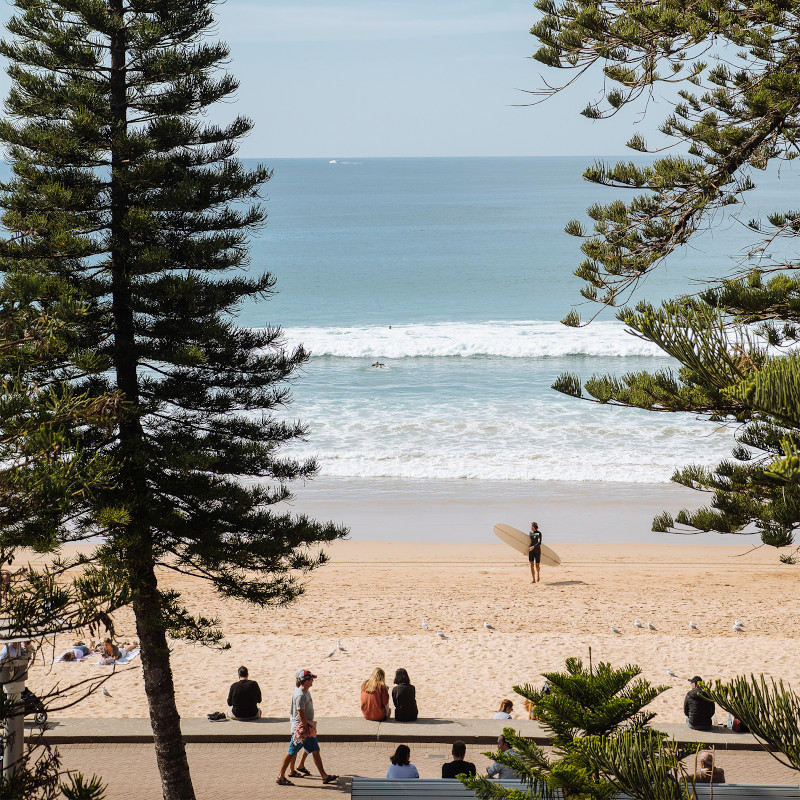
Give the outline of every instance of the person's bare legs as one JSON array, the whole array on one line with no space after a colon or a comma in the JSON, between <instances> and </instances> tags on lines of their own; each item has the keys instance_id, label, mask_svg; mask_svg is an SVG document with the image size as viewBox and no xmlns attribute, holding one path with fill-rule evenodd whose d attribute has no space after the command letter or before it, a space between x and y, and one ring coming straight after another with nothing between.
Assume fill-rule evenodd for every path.
<instances>
[{"instance_id":1,"label":"person's bare legs","mask_svg":"<svg viewBox=\"0 0 800 800\"><path fill-rule=\"evenodd\" d=\"M329 774L325 770L322 761L320 751L314 751L311 755L322 779L324 781L328 780Z\"/></svg>"},{"instance_id":2,"label":"person's bare legs","mask_svg":"<svg viewBox=\"0 0 800 800\"><path fill-rule=\"evenodd\" d=\"M287 753L284 758L282 763L278 780L278 783L283 783L288 780L285 775L291 764L291 771L294 771L294 762L296 758L296 753L294 755Z\"/></svg>"},{"instance_id":3,"label":"person's bare legs","mask_svg":"<svg viewBox=\"0 0 800 800\"><path fill-rule=\"evenodd\" d=\"M531 561L530 563L530 567L532 579L532 583L536 582L535 562Z\"/></svg>"},{"instance_id":4,"label":"person's bare legs","mask_svg":"<svg viewBox=\"0 0 800 800\"><path fill-rule=\"evenodd\" d=\"M535 562L536 576L536 582L540 582L541 578L540 577L540 566L539 562Z\"/></svg>"},{"instance_id":5,"label":"person's bare legs","mask_svg":"<svg viewBox=\"0 0 800 800\"><path fill-rule=\"evenodd\" d=\"M293 766L292 770L294 771L295 769L299 771L305 769L305 762L308 754L304 749L301 753L300 760L296 767Z\"/></svg>"}]
</instances>

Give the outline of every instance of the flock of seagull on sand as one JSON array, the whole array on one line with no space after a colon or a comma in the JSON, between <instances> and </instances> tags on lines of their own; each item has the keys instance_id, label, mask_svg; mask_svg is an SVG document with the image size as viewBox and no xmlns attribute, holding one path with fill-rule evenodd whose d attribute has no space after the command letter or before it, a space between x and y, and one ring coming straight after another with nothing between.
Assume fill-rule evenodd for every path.
<instances>
[{"instance_id":1,"label":"flock of seagull on sand","mask_svg":"<svg viewBox=\"0 0 800 800\"><path fill-rule=\"evenodd\" d=\"M652 622L648 622L646 625L636 617L633 624L636 628L641 629L647 628L651 631L657 631L658 629ZM738 633L745 633L745 625L737 618L732 625L732 629ZM691 630L699 632L700 628L694 621L690 621L688 625ZM609 625L611 631L616 634L622 635L622 631L614 625Z\"/></svg>"},{"instance_id":2,"label":"flock of seagull on sand","mask_svg":"<svg viewBox=\"0 0 800 800\"><path fill-rule=\"evenodd\" d=\"M651 631L658 631L658 628L651 622L645 624L636 617L633 624L638 629L648 629ZM346 653L348 651L342 646L340 638L336 644L325 657L327 659L335 655L338 651ZM744 624L737 618L732 625L732 629L738 633L745 633L745 628ZM690 621L687 626L693 631L699 632L700 628L694 621ZM622 631L614 625L609 625L611 631L618 635L623 635ZM483 626L490 631L495 629L493 625L487 621L483 621ZM441 639L445 639L449 638L440 630L437 630L436 635ZM422 628L427 631L430 627L427 621L423 618L422 623ZM666 672L671 675L676 676L669 668Z\"/></svg>"},{"instance_id":3,"label":"flock of seagull on sand","mask_svg":"<svg viewBox=\"0 0 800 800\"><path fill-rule=\"evenodd\" d=\"M348 651L341 645L341 640L337 640L337 644L327 654L324 658L326 659L334 656L339 651L346 653ZM436 635L441 639L448 639L449 637L440 630L436 630ZM490 631L495 629L493 625L487 621L483 621L483 626ZM422 628L425 630L430 630L430 627L424 618L422 621Z\"/></svg>"}]
</instances>

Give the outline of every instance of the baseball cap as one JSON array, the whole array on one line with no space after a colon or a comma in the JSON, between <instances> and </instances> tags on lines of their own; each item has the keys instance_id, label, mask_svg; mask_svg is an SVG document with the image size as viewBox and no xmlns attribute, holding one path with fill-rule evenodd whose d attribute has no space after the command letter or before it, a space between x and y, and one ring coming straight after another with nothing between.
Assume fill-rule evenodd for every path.
<instances>
[{"instance_id":1,"label":"baseball cap","mask_svg":"<svg viewBox=\"0 0 800 800\"><path fill-rule=\"evenodd\" d=\"M701 677L697 675L691 678L690 678L688 682L693 683L699 683L703 682Z\"/></svg>"},{"instance_id":2,"label":"baseball cap","mask_svg":"<svg viewBox=\"0 0 800 800\"><path fill-rule=\"evenodd\" d=\"M306 669L300 669L296 671L295 675L295 679L305 681L311 679L316 679L317 675Z\"/></svg>"}]
</instances>

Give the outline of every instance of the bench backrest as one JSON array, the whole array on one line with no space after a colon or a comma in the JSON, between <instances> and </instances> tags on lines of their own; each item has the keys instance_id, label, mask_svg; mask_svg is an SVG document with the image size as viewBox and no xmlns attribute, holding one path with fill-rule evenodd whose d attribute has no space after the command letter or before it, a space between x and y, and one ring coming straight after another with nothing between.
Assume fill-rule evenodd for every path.
<instances>
[{"instance_id":1,"label":"bench backrest","mask_svg":"<svg viewBox=\"0 0 800 800\"><path fill-rule=\"evenodd\" d=\"M352 800L397 800L401 798L441 800L468 800L475 794L456 779L394 779L353 777L351 794ZM800 800L800 786L791 785L743 784L726 784L713 785L713 798L720 800ZM509 788L525 791L525 784L515 780L499 780L494 782ZM699 800L710 797L712 788L707 784L698 784L695 789Z\"/></svg>"},{"instance_id":2,"label":"bench backrest","mask_svg":"<svg viewBox=\"0 0 800 800\"><path fill-rule=\"evenodd\" d=\"M438 800L468 800L474 796L473 791L467 788L457 779L394 779L353 777L351 795L354 800L395 800L395 798L434 798ZM509 788L524 790L525 785L517 780L499 780L495 782Z\"/></svg>"}]
</instances>

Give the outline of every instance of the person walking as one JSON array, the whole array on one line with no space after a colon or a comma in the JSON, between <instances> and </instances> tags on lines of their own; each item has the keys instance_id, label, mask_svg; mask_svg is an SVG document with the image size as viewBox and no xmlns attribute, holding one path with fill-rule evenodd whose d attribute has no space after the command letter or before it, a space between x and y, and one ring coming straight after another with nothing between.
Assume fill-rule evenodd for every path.
<instances>
[{"instance_id":1,"label":"person walking","mask_svg":"<svg viewBox=\"0 0 800 800\"><path fill-rule=\"evenodd\" d=\"M310 689L317 676L307 669L299 669L295 674L296 688L292 696L290 711L290 723L292 736L287 753L282 762L280 773L276 783L282 786L291 786L296 785L286 777L287 770L291 766L290 777L303 777L309 774L304 766L305 754L310 753L324 784L336 783L338 776L326 772L322 762L314 718L314 709ZM296 756L302 749L304 753L297 771L294 768Z\"/></svg>"},{"instance_id":2,"label":"person walking","mask_svg":"<svg viewBox=\"0 0 800 800\"><path fill-rule=\"evenodd\" d=\"M532 578L532 584L540 580L540 569L541 553L542 535L539 530L537 522L532 522L530 534L529 561Z\"/></svg>"}]
</instances>

